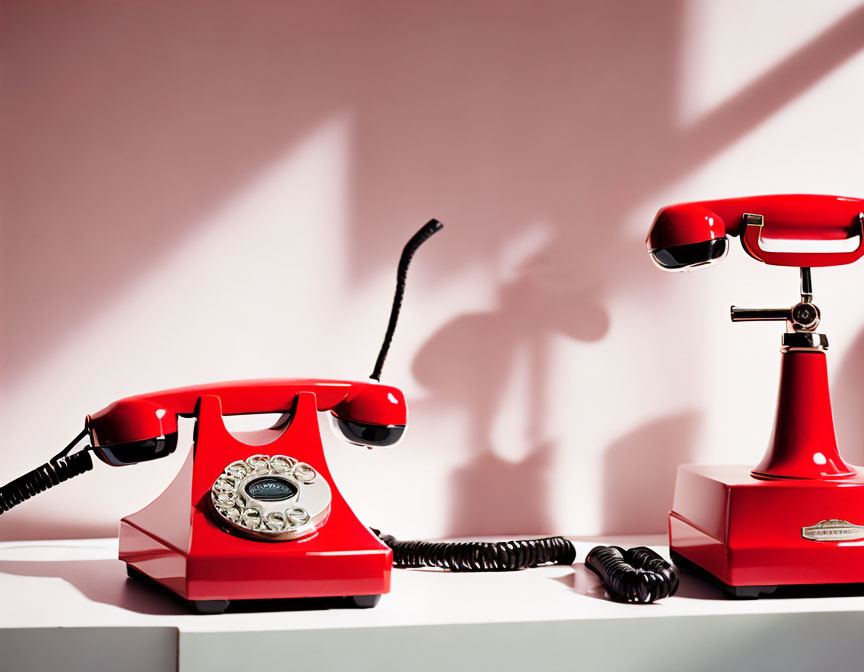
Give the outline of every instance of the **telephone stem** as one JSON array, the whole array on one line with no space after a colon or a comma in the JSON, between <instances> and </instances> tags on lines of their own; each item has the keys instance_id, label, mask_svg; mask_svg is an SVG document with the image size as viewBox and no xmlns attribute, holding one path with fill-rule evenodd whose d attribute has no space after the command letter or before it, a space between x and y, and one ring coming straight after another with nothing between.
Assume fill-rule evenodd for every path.
<instances>
[{"instance_id":1,"label":"telephone stem","mask_svg":"<svg viewBox=\"0 0 864 672\"><path fill-rule=\"evenodd\" d=\"M811 269L808 267L800 267L800 289L802 302L807 303L812 303L813 297L811 274Z\"/></svg>"}]
</instances>

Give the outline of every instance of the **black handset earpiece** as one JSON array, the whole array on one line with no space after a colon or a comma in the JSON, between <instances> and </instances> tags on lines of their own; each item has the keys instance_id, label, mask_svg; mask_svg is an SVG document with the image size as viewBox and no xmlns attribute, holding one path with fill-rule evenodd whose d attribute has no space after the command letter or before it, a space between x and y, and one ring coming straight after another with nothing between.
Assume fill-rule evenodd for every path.
<instances>
[{"instance_id":1,"label":"black handset earpiece","mask_svg":"<svg viewBox=\"0 0 864 672\"><path fill-rule=\"evenodd\" d=\"M178 432L162 436L140 440L99 446L93 449L94 454L102 461L112 466L122 466L131 465L164 457L174 452L178 443Z\"/></svg>"},{"instance_id":2,"label":"black handset earpiece","mask_svg":"<svg viewBox=\"0 0 864 672\"><path fill-rule=\"evenodd\" d=\"M405 431L405 425L382 425L360 422L333 416L334 423L344 438L350 442L358 445L374 447L385 447L394 445L400 441Z\"/></svg>"}]
</instances>

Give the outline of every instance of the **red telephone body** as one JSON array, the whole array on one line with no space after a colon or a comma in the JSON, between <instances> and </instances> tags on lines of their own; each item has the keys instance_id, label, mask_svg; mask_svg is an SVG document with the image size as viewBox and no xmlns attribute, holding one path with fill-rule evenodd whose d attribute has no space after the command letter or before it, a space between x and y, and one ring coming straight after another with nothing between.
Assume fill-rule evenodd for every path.
<instances>
[{"instance_id":1,"label":"red telephone body","mask_svg":"<svg viewBox=\"0 0 864 672\"><path fill-rule=\"evenodd\" d=\"M733 321L786 320L790 330L783 337L780 389L773 436L761 462L756 467L680 465L669 523L670 550L677 565L702 570L724 584L729 594L739 597L757 597L781 586L864 583L864 469L847 464L838 453L829 395L824 336L814 333L820 312L812 303L809 268L850 263L864 255L862 240L863 199L813 195L776 195L678 204L659 210L646 242L655 263L666 270L685 270L717 262L727 252L727 235L739 235L748 254L765 264L802 267L802 302L789 309L732 309ZM815 323L802 325L794 311L803 309Z\"/></svg>"},{"instance_id":2,"label":"red telephone body","mask_svg":"<svg viewBox=\"0 0 864 672\"><path fill-rule=\"evenodd\" d=\"M396 388L369 382L288 379L216 384L170 390L121 399L87 418L87 428L98 458L115 466L166 455L176 445L177 415L196 417L195 438L191 453L169 487L147 507L122 519L120 527L120 559L128 564L130 575L148 577L176 593L203 612L222 612L231 599L351 597L358 606L373 606L380 595L389 591L393 552L357 519L335 486L322 449L317 412L330 411L350 440L361 445L391 445L398 440L407 421L404 395ZM229 465L256 455L255 468L271 464L261 456L288 456L281 466L304 465L306 478L321 479L329 486L330 504L318 520L309 521L303 534L289 540L270 540L263 532L254 537L220 517L212 499L214 485ZM224 426L222 415L282 412L282 420L273 427L259 432L231 434ZM294 472L284 471L275 488L304 489ZM302 503L302 494L292 497Z\"/></svg>"}]
</instances>

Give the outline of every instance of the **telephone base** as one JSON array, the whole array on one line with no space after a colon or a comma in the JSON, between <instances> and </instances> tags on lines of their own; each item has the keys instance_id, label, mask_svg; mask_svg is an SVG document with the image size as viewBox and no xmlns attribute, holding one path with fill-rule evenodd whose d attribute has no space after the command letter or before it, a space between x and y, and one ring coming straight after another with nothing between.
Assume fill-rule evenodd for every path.
<instances>
[{"instance_id":1,"label":"telephone base","mask_svg":"<svg viewBox=\"0 0 864 672\"><path fill-rule=\"evenodd\" d=\"M141 582L149 586L154 586L178 600L186 604L192 612L203 615L223 614L231 604L241 604L240 611L244 611L242 604L259 605L261 601L239 599L191 600L183 598L170 589L129 564L126 564L126 572L129 579ZM266 601L275 604L284 604L287 611L298 608L316 608L345 607L361 609L374 608L380 602L382 594L360 595L344 597L306 598L274 598Z\"/></svg>"},{"instance_id":2,"label":"telephone base","mask_svg":"<svg viewBox=\"0 0 864 672\"><path fill-rule=\"evenodd\" d=\"M670 551L676 563L686 569L694 566L725 586L727 593L734 597L755 598L795 588L798 593L809 586L835 590L839 586L858 586L864 582L864 471L856 469L855 476L841 480L815 479L763 479L753 477L749 466L684 465L679 467L673 508L669 515Z\"/></svg>"},{"instance_id":3,"label":"telephone base","mask_svg":"<svg viewBox=\"0 0 864 672\"><path fill-rule=\"evenodd\" d=\"M211 526L202 516L197 529L199 543L211 541L203 551L181 552L166 540L139 528L129 516L121 521L120 534L121 545L120 559L126 563L128 577L167 589L196 610L198 603L227 602L283 601L287 604L308 605L312 608L328 607L373 608L389 588L392 552L359 522L350 548L327 543L327 528L306 541L277 544L237 538ZM349 523L343 518L343 533ZM245 572L236 570L244 565L248 568ZM210 609L205 613L219 613Z\"/></svg>"}]
</instances>

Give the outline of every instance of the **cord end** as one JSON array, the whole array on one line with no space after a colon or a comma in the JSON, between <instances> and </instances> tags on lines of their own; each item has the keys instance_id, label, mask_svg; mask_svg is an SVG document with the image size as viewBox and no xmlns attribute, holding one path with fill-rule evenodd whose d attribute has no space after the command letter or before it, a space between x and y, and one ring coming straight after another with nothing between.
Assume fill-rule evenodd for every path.
<instances>
[{"instance_id":1,"label":"cord end","mask_svg":"<svg viewBox=\"0 0 864 672\"><path fill-rule=\"evenodd\" d=\"M443 224L438 220L432 217L427 223L424 228L428 228L431 234L437 233L439 231L443 228Z\"/></svg>"}]
</instances>

